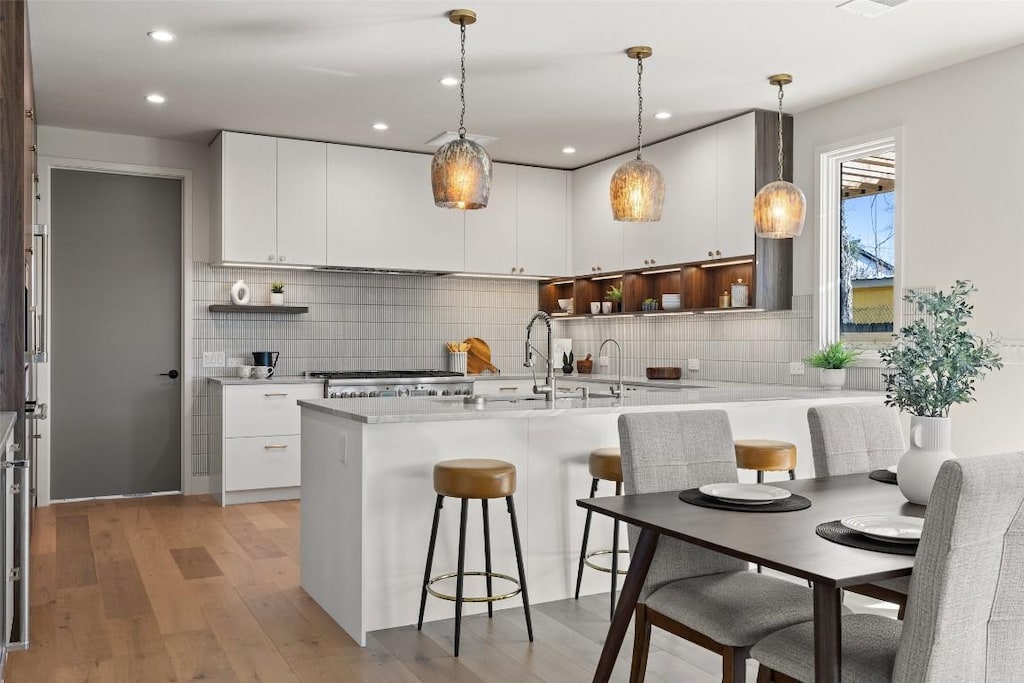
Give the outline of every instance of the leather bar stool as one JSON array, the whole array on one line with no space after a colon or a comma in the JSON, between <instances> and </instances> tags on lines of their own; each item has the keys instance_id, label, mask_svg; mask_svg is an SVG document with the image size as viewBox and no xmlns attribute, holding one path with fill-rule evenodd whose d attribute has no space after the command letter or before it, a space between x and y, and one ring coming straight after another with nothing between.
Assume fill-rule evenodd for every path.
<instances>
[{"instance_id":1,"label":"leather bar stool","mask_svg":"<svg viewBox=\"0 0 1024 683\"><path fill-rule=\"evenodd\" d=\"M618 568L618 557L620 553L628 554L628 550L619 550L619 523L614 521L612 549L592 551L588 555L587 550L592 511L587 510L575 592L575 599L579 598L584 566L611 574L611 615L613 616L616 603L617 579L620 574L627 574L626 570ZM609 447L593 450L589 457L589 470L592 480L589 498L596 497L599 481L616 482L615 495L622 495L622 473L621 456L619 447ZM611 554L611 568L604 567L591 561L592 556Z\"/></svg>"},{"instance_id":2,"label":"leather bar stool","mask_svg":"<svg viewBox=\"0 0 1024 683\"><path fill-rule=\"evenodd\" d=\"M788 471L790 480L794 480L797 461L797 452L796 445L785 441L758 439L748 439L734 441L736 461L738 469L755 470L757 483L764 483L764 471ZM762 568L759 564L755 566L758 573L762 573Z\"/></svg>"},{"instance_id":3,"label":"leather bar stool","mask_svg":"<svg viewBox=\"0 0 1024 683\"><path fill-rule=\"evenodd\" d=\"M523 603L529 640L534 641L522 552L513 497L516 489L516 467L505 461L490 459L457 459L436 463L433 470L433 484L437 496L422 588L417 628L422 629L427 594L456 603L454 646L454 656L459 654L462 608L464 602L487 602L488 618L493 616L493 602L521 594ZM508 575L492 572L491 561L488 499L505 498L510 519L518 571L518 580ZM445 497L461 498L461 512L457 571L430 578L440 515ZM483 516L485 571L465 571L465 549L468 503L470 499L481 500ZM464 578L468 575L485 577L487 596L467 597L463 594ZM498 578L515 584L515 590L495 597L492 588L492 578ZM433 588L434 583L456 577L456 595L443 594Z\"/></svg>"}]
</instances>

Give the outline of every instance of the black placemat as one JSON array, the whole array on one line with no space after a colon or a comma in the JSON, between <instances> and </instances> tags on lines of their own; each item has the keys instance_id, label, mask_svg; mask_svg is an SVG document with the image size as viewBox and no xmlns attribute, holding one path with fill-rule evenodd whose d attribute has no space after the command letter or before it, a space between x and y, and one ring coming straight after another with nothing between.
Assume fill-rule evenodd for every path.
<instances>
[{"instance_id":1,"label":"black placemat","mask_svg":"<svg viewBox=\"0 0 1024 683\"><path fill-rule=\"evenodd\" d=\"M745 512L787 512L805 509L811 506L811 501L805 497L795 494L785 499L761 505L749 505L730 503L708 496L700 492L697 488L682 490L678 496L681 501L698 506L716 509Z\"/></svg>"},{"instance_id":2,"label":"black placemat","mask_svg":"<svg viewBox=\"0 0 1024 683\"><path fill-rule=\"evenodd\" d=\"M897 474L884 469L883 469L870 472L869 477L870 479L884 483L897 485Z\"/></svg>"},{"instance_id":3,"label":"black placemat","mask_svg":"<svg viewBox=\"0 0 1024 683\"><path fill-rule=\"evenodd\" d=\"M852 547L879 552L904 555L916 555L918 543L900 543L877 540L865 535L842 526L839 520L819 524L816 528L817 535L830 541Z\"/></svg>"}]
</instances>

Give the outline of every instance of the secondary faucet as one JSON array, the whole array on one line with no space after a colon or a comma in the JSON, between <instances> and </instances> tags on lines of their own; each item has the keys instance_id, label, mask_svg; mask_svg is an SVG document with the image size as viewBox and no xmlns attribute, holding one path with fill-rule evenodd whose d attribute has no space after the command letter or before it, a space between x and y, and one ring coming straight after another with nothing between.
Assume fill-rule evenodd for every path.
<instances>
[{"instance_id":1,"label":"secondary faucet","mask_svg":"<svg viewBox=\"0 0 1024 683\"><path fill-rule=\"evenodd\" d=\"M542 386L536 385L536 373L534 372L534 382L533 393L545 395L545 401L554 401L556 395L553 358L554 351L553 334L550 315L542 311L538 311L531 319L527 326L524 367L535 368L533 354L535 350L530 339L534 323L538 320L543 320L547 329L547 354L544 358L547 364L546 377L546 384Z\"/></svg>"},{"instance_id":2,"label":"secondary faucet","mask_svg":"<svg viewBox=\"0 0 1024 683\"><path fill-rule=\"evenodd\" d=\"M603 341L600 346L597 354L599 358L606 344L610 342L615 345L618 351L618 362L617 366L618 374L618 378L617 387L610 387L610 393L618 398L622 398L623 394L622 365L623 367L621 345L615 339L609 338Z\"/></svg>"}]
</instances>

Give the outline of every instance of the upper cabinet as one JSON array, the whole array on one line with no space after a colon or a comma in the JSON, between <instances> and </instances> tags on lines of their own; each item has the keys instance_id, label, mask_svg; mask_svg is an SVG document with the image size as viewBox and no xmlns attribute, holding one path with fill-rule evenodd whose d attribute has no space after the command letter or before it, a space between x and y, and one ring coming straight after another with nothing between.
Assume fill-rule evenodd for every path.
<instances>
[{"instance_id":1,"label":"upper cabinet","mask_svg":"<svg viewBox=\"0 0 1024 683\"><path fill-rule=\"evenodd\" d=\"M755 113L750 113L715 125L717 166L716 175L716 232L713 249L716 253L715 258L754 254L755 249L755 236L753 218L753 200L757 190L755 186L755 162L756 146Z\"/></svg>"},{"instance_id":2,"label":"upper cabinet","mask_svg":"<svg viewBox=\"0 0 1024 683\"><path fill-rule=\"evenodd\" d=\"M434 206L430 178L431 155L338 145L329 145L327 157L328 216L327 257L329 265L356 268L391 269L432 271L463 271L465 262L464 235L464 212Z\"/></svg>"},{"instance_id":3,"label":"upper cabinet","mask_svg":"<svg viewBox=\"0 0 1024 683\"><path fill-rule=\"evenodd\" d=\"M291 265L326 265L326 144L282 139L266 136L224 132L215 141L211 150L213 177L212 199L213 257L216 262Z\"/></svg>"},{"instance_id":4,"label":"upper cabinet","mask_svg":"<svg viewBox=\"0 0 1024 683\"><path fill-rule=\"evenodd\" d=\"M516 166L496 162L492 166L491 189L487 208L465 211L465 271L475 273L513 274L518 272L517 247L517 197L518 183Z\"/></svg>"},{"instance_id":5,"label":"upper cabinet","mask_svg":"<svg viewBox=\"0 0 1024 683\"><path fill-rule=\"evenodd\" d=\"M612 216L609 191L611 177L618 166L633 155L622 155L613 159L582 168L573 172L572 201L572 273L579 275L588 275L611 271L621 270L623 266L623 232L632 225L615 221Z\"/></svg>"}]
</instances>

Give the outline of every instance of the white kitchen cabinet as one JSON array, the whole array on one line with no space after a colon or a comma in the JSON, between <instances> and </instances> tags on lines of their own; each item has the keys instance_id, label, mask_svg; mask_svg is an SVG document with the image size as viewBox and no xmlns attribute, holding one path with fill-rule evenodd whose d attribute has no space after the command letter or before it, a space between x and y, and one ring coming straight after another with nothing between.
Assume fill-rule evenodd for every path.
<instances>
[{"instance_id":1,"label":"white kitchen cabinet","mask_svg":"<svg viewBox=\"0 0 1024 683\"><path fill-rule=\"evenodd\" d=\"M632 155L623 155L615 158L574 171L572 190L572 272L580 277L619 270L623 268L623 247L624 223L613 220L610 202L609 187L611 178L616 168Z\"/></svg>"},{"instance_id":2,"label":"white kitchen cabinet","mask_svg":"<svg viewBox=\"0 0 1024 683\"><path fill-rule=\"evenodd\" d=\"M430 178L431 156L427 155L331 144L327 151L327 260L330 265L347 267L436 271L462 271L465 265L464 212L434 207Z\"/></svg>"},{"instance_id":3,"label":"white kitchen cabinet","mask_svg":"<svg viewBox=\"0 0 1024 683\"><path fill-rule=\"evenodd\" d=\"M717 209L715 247L722 258L754 254L755 238L753 220L753 198L759 188L755 188L755 113L750 113L715 125L716 135L717 182L716 205Z\"/></svg>"},{"instance_id":4,"label":"white kitchen cabinet","mask_svg":"<svg viewBox=\"0 0 1024 683\"><path fill-rule=\"evenodd\" d=\"M517 265L521 272L532 275L563 276L568 274L569 204L569 173L564 171L523 166L517 166Z\"/></svg>"},{"instance_id":5,"label":"white kitchen cabinet","mask_svg":"<svg viewBox=\"0 0 1024 683\"><path fill-rule=\"evenodd\" d=\"M214 204L213 227L215 239L220 244L214 245L214 258L219 261L258 263L277 263L277 138L230 132L224 132L215 140L211 151L214 174L213 184Z\"/></svg>"},{"instance_id":6,"label":"white kitchen cabinet","mask_svg":"<svg viewBox=\"0 0 1024 683\"><path fill-rule=\"evenodd\" d=\"M221 384L216 382L211 385L212 421L209 442L211 461L212 492L222 505L300 498L299 474L301 467L300 434L300 410L296 401L322 398L324 385L317 383L278 384L274 382L239 384Z\"/></svg>"},{"instance_id":7,"label":"white kitchen cabinet","mask_svg":"<svg viewBox=\"0 0 1024 683\"><path fill-rule=\"evenodd\" d=\"M510 274L518 272L517 257L517 200L518 182L516 166L496 162L492 167L491 190L487 208L465 211L465 272L476 273Z\"/></svg>"},{"instance_id":8,"label":"white kitchen cabinet","mask_svg":"<svg viewBox=\"0 0 1024 683\"><path fill-rule=\"evenodd\" d=\"M276 250L278 263L288 265L326 265L327 193L326 143L278 138L277 143L277 243Z\"/></svg>"}]
</instances>

